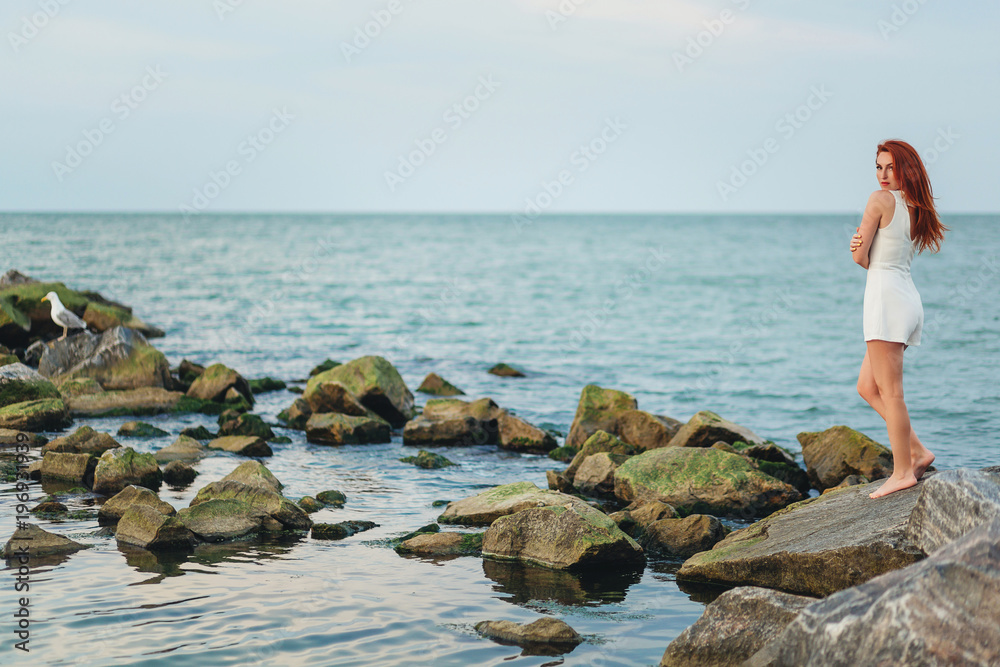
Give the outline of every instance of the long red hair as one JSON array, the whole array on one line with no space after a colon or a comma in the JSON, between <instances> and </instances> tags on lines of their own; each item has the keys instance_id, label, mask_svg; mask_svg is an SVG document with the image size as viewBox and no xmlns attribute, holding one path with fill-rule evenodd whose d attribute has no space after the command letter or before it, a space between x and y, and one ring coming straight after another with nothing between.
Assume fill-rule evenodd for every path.
<instances>
[{"instance_id":1,"label":"long red hair","mask_svg":"<svg viewBox=\"0 0 1000 667\"><path fill-rule=\"evenodd\" d=\"M877 155L883 152L888 152L892 158L895 176L906 200L917 209L914 237L919 253L929 247L933 247L936 254L940 249L940 245L944 238L944 232L951 230L941 223L934 204L932 190L926 169L918 153L909 143L899 140L886 140L877 146Z\"/></svg>"}]
</instances>

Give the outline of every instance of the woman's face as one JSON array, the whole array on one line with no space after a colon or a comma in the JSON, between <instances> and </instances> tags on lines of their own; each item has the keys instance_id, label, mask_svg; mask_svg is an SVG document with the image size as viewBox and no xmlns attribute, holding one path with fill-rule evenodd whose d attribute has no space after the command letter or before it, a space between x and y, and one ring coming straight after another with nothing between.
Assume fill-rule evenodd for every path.
<instances>
[{"instance_id":1,"label":"woman's face","mask_svg":"<svg viewBox=\"0 0 1000 667\"><path fill-rule=\"evenodd\" d=\"M876 169L876 174L882 190L898 190L899 186L896 177L892 156L889 152L884 151L877 154Z\"/></svg>"}]
</instances>

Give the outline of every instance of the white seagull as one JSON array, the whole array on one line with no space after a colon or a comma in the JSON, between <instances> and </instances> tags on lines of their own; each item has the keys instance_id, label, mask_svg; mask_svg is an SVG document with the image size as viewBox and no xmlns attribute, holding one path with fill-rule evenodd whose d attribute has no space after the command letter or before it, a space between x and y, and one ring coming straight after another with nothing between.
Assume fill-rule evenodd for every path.
<instances>
[{"instance_id":1,"label":"white seagull","mask_svg":"<svg viewBox=\"0 0 1000 667\"><path fill-rule=\"evenodd\" d=\"M62 304L58 296L54 291L49 291L40 301L48 300L51 305L51 318L55 323L63 328L64 332L62 336L56 340L62 341L67 337L68 329L86 329L87 325L84 321Z\"/></svg>"}]
</instances>

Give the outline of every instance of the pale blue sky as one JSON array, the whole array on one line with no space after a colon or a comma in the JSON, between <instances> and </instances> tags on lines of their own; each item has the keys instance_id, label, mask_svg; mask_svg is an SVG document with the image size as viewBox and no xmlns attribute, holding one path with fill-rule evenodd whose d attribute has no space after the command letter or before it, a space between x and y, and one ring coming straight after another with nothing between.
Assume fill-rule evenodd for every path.
<instances>
[{"instance_id":1,"label":"pale blue sky","mask_svg":"<svg viewBox=\"0 0 1000 667\"><path fill-rule=\"evenodd\" d=\"M877 186L873 169L875 144L886 137L907 139L925 155L941 211L1000 212L994 160L1000 149L1000 39L1000 2L844 0L833 4L782 0L341 0L174 0L142 3L106 0L6 0L0 60L3 159L0 165L0 210L179 210L183 206L206 211L524 211L530 198L547 212L857 212ZM354 42L365 25L375 37ZM594 142L589 156L579 149Z\"/></svg>"}]
</instances>

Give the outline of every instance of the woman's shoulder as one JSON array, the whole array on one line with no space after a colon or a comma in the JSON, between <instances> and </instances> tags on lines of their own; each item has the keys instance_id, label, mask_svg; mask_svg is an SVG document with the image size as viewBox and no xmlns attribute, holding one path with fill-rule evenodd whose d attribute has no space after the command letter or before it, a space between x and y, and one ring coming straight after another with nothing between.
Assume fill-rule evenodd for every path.
<instances>
[{"instance_id":1,"label":"woman's shoulder","mask_svg":"<svg viewBox=\"0 0 1000 667\"><path fill-rule=\"evenodd\" d=\"M895 196L889 191L880 189L873 192L870 196L868 202L868 206L873 206L879 209L888 210L892 209L895 205Z\"/></svg>"}]
</instances>

